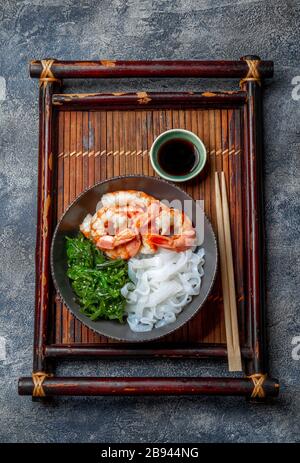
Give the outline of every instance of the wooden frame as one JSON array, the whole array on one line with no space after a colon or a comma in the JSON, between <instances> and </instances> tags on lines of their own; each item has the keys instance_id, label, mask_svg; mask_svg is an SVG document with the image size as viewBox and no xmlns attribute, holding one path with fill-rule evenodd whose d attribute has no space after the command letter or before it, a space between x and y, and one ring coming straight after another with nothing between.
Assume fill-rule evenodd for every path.
<instances>
[{"instance_id":1,"label":"wooden frame","mask_svg":"<svg viewBox=\"0 0 300 463\"><path fill-rule=\"evenodd\" d=\"M39 79L40 84L39 107L40 124L39 133L39 160L38 215L36 254L36 294L33 375L19 379L19 394L37 396L68 395L199 394L238 395L261 400L278 394L279 387L278 382L267 375L265 348L264 299L263 211L262 192L262 127L261 86L264 78L272 77L274 64L270 61L261 61L257 56L247 56L238 61L109 61L81 62L46 60L30 62L30 75ZM56 210L57 185L55 181L57 169L57 113L66 110L112 110L116 108L129 111L146 105L148 110L158 108L237 108L243 115L242 124L243 153L241 168L244 176L243 189L241 195L244 245L243 249L246 299L242 327L243 343L241 347L246 377L188 377L106 378L84 377L59 377L51 375L53 362L62 358L138 358L142 357L155 358L169 357L226 359L226 346L223 342L184 345L177 343L164 345L164 340L152 345L102 344L81 342L70 345L51 341L53 296L49 255ZM192 77L239 78L241 90L234 92L198 92L162 93L65 94L60 93L61 79L72 78L105 78L109 77Z\"/></svg>"}]
</instances>

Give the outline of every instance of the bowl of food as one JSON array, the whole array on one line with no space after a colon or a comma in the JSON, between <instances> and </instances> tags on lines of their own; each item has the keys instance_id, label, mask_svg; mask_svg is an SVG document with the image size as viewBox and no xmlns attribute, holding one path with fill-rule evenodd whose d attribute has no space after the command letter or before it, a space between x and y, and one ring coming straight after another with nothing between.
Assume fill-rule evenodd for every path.
<instances>
[{"instance_id":1,"label":"bowl of food","mask_svg":"<svg viewBox=\"0 0 300 463\"><path fill-rule=\"evenodd\" d=\"M108 337L129 342L151 341L171 333L185 324L200 310L212 289L217 267L217 248L215 236L210 223L197 202L181 189L161 179L144 176L114 177L99 183L80 194L65 212L56 227L51 245L51 267L54 284L64 303L77 319L94 331Z\"/></svg>"}]
</instances>

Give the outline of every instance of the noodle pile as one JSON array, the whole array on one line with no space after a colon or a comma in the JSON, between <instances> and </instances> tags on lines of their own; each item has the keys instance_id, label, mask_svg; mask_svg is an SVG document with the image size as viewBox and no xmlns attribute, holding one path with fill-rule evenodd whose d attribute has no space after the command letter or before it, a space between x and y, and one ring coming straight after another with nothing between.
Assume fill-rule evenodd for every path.
<instances>
[{"instance_id":1,"label":"noodle pile","mask_svg":"<svg viewBox=\"0 0 300 463\"><path fill-rule=\"evenodd\" d=\"M131 282L125 284L121 290L121 294L126 298L127 302L126 311L128 315L127 321L132 331L137 332L141 332L150 331L154 328L158 328L174 322L177 316L182 310L184 306L190 302L193 296L198 295L200 291L201 279L204 274L203 267L205 261L204 258L205 253L203 247L194 252L190 249L179 253L161 248L154 256L148 257L133 257L128 262L128 272Z\"/></svg>"}]
</instances>

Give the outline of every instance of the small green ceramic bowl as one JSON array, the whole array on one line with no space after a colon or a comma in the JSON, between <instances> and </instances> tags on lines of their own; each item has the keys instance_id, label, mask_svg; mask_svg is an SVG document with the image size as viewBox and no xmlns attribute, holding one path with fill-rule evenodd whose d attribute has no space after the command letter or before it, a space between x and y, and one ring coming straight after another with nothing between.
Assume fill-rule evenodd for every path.
<instances>
[{"instance_id":1,"label":"small green ceramic bowl","mask_svg":"<svg viewBox=\"0 0 300 463\"><path fill-rule=\"evenodd\" d=\"M205 165L207 157L206 149L203 143L199 137L192 132L187 130L181 129L172 129L162 133L156 138L151 147L150 152L150 160L153 168L158 175L163 178L175 182L184 182L189 180L193 178L199 174L203 169ZM185 141L191 142L196 148L199 154L199 158L196 164L190 172L184 175L172 175L166 172L160 165L158 161L158 153L163 144L173 139L181 139Z\"/></svg>"}]
</instances>

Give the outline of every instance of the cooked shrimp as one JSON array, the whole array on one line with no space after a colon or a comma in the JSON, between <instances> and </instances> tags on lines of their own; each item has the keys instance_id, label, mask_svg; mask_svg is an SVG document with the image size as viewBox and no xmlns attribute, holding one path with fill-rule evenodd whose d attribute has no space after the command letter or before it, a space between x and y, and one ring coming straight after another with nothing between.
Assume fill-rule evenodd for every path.
<instances>
[{"instance_id":1,"label":"cooked shrimp","mask_svg":"<svg viewBox=\"0 0 300 463\"><path fill-rule=\"evenodd\" d=\"M142 234L141 237L142 245L140 249L140 252L143 254L154 254L157 250L157 246L150 241L151 234Z\"/></svg>"},{"instance_id":2,"label":"cooked shrimp","mask_svg":"<svg viewBox=\"0 0 300 463\"><path fill-rule=\"evenodd\" d=\"M108 256L114 259L118 258L129 259L140 251L145 254L154 254L159 246L179 252L191 248L195 243L196 233L191 221L184 213L176 209L170 208L155 198L143 192L135 190L125 190L104 194L98 204L96 213L92 216L88 214L79 228L86 237L93 240L97 247L105 251Z\"/></svg>"},{"instance_id":3,"label":"cooked shrimp","mask_svg":"<svg viewBox=\"0 0 300 463\"><path fill-rule=\"evenodd\" d=\"M156 200L150 203L150 204L143 213L139 214L134 218L133 222L133 226L142 234L148 234L151 230L154 234L156 231L156 225L155 227L156 218L159 216L161 208L161 203Z\"/></svg>"},{"instance_id":4,"label":"cooked shrimp","mask_svg":"<svg viewBox=\"0 0 300 463\"><path fill-rule=\"evenodd\" d=\"M153 197L141 191L133 190L119 190L121 191L112 192L104 194L101 199L103 207L125 206L129 205L134 206L138 206L146 208L150 205L150 203L157 200Z\"/></svg>"},{"instance_id":5,"label":"cooked shrimp","mask_svg":"<svg viewBox=\"0 0 300 463\"><path fill-rule=\"evenodd\" d=\"M152 202L145 213L138 216L135 221L135 227L138 229L141 236L142 244L140 251L143 254L154 254L157 250L157 246L151 242L150 238L152 234L158 233L158 229L156 224L157 218L161 212L161 204L158 200L154 202Z\"/></svg>"},{"instance_id":6,"label":"cooked shrimp","mask_svg":"<svg viewBox=\"0 0 300 463\"><path fill-rule=\"evenodd\" d=\"M133 240L138 234L132 230L128 228L126 228L114 236L110 235L104 235L99 238L96 242L96 246L104 250L110 250L127 243Z\"/></svg>"},{"instance_id":7,"label":"cooked shrimp","mask_svg":"<svg viewBox=\"0 0 300 463\"><path fill-rule=\"evenodd\" d=\"M96 241L104 235L116 235L120 232L130 227L132 219L141 211L137 209L130 207L113 207L109 208L107 207L103 207L97 211L95 215L91 218L91 237Z\"/></svg>"},{"instance_id":8,"label":"cooked shrimp","mask_svg":"<svg viewBox=\"0 0 300 463\"><path fill-rule=\"evenodd\" d=\"M195 245L196 233L191 221L186 214L176 209L170 209L168 215L165 208L160 215L157 225L159 228L159 233L151 234L148 238L148 243L154 245L179 252L187 250ZM166 236L171 234L172 230L174 234L170 236Z\"/></svg>"},{"instance_id":9,"label":"cooked shrimp","mask_svg":"<svg viewBox=\"0 0 300 463\"><path fill-rule=\"evenodd\" d=\"M141 241L139 236L136 236L134 239L129 242L128 243L117 246L113 249L109 250L105 250L106 255L112 259L123 259L127 260L134 256L139 252L141 245Z\"/></svg>"},{"instance_id":10,"label":"cooked shrimp","mask_svg":"<svg viewBox=\"0 0 300 463\"><path fill-rule=\"evenodd\" d=\"M137 215L141 214L143 211L140 207L124 206L119 207L116 206L112 207L101 207L91 219L90 232L90 236L98 247L104 250L108 249L110 250L116 247L127 243L134 239L138 234L138 230L134 227L133 222Z\"/></svg>"},{"instance_id":11,"label":"cooked shrimp","mask_svg":"<svg viewBox=\"0 0 300 463\"><path fill-rule=\"evenodd\" d=\"M101 199L96 206L96 212L93 216L90 214L87 215L80 226L80 231L88 238L92 237L93 239L97 239L101 236L106 232L106 228L110 226L114 229L119 228L125 228L124 224L130 219L139 214L143 213L145 209L143 207L136 205L137 206L107 207L103 207Z\"/></svg>"},{"instance_id":12,"label":"cooked shrimp","mask_svg":"<svg viewBox=\"0 0 300 463\"><path fill-rule=\"evenodd\" d=\"M90 238L91 230L91 224L92 216L91 214L87 214L87 215L84 219L81 225L80 226L80 230L84 235L86 238Z\"/></svg>"}]
</instances>

